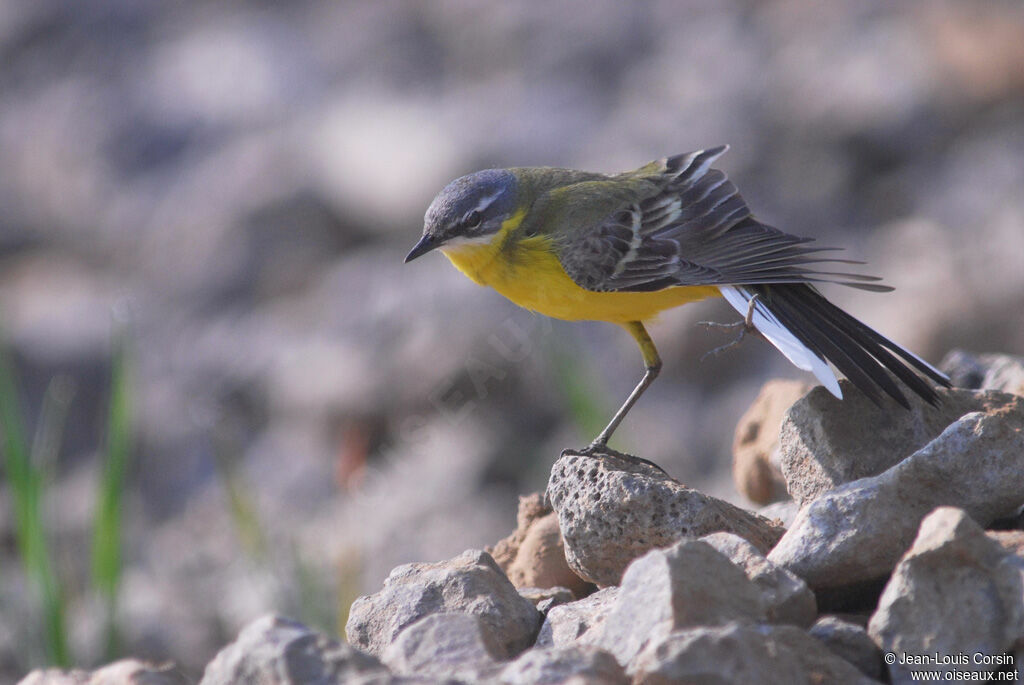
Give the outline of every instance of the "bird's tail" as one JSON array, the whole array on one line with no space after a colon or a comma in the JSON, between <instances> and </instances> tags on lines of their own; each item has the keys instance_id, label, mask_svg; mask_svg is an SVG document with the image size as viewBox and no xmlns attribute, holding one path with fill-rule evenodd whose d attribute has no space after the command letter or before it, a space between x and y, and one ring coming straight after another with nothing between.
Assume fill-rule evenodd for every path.
<instances>
[{"instance_id":1,"label":"bird's tail","mask_svg":"<svg viewBox=\"0 0 1024 685\"><path fill-rule=\"evenodd\" d=\"M828 301L812 286L802 283L765 285L724 286L719 289L727 301L745 317L751 300L756 296L752 317L752 324L797 367L812 372L834 396L843 397L830 363L875 403L880 404L883 392L907 409L909 403L892 376L930 404L935 405L939 399L936 390L923 376L947 388L951 383L944 374L912 353L891 341Z\"/></svg>"}]
</instances>

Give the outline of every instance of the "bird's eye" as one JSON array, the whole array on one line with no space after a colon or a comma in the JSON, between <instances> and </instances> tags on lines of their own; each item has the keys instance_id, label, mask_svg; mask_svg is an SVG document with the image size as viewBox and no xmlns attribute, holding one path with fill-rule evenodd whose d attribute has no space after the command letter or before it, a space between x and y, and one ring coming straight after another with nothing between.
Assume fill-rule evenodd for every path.
<instances>
[{"instance_id":1,"label":"bird's eye","mask_svg":"<svg viewBox=\"0 0 1024 685\"><path fill-rule=\"evenodd\" d=\"M463 226L468 229L475 229L481 224L482 218L480 212L476 210L473 210L466 214L462 222Z\"/></svg>"}]
</instances>

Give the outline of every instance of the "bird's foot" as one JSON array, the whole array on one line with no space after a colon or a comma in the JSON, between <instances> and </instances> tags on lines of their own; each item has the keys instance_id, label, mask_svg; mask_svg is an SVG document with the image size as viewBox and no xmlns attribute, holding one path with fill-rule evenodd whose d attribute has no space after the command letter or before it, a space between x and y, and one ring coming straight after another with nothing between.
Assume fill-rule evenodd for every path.
<instances>
[{"instance_id":1,"label":"bird's foot","mask_svg":"<svg viewBox=\"0 0 1024 685\"><path fill-rule=\"evenodd\" d=\"M599 458L604 457L612 457L621 459L636 464L642 464L653 468L671 478L667 472L658 464L650 460L626 453L621 452L608 447L605 443L596 440L585 448L576 450L572 449L563 450L562 455L568 453Z\"/></svg>"},{"instance_id":2,"label":"bird's foot","mask_svg":"<svg viewBox=\"0 0 1024 685\"><path fill-rule=\"evenodd\" d=\"M748 334L753 335L760 333L753 325L748 325L746 321L740 321L732 323L723 323L707 321L702 321L697 324L709 328L735 329L739 327L739 333L734 339L727 343L711 350L705 353L700 359L701 363L709 357L716 357L722 353L738 345L745 339Z\"/></svg>"},{"instance_id":3,"label":"bird's foot","mask_svg":"<svg viewBox=\"0 0 1024 685\"><path fill-rule=\"evenodd\" d=\"M759 295L755 294L748 302L748 308L745 316L743 320L731 323L724 323L708 321L701 321L697 324L709 328L732 329L739 328L739 333L735 339L724 345L717 347L702 355L701 362L710 356L717 356L723 352L740 344L748 334L755 335L761 334L753 324L753 316L757 303L759 299Z\"/></svg>"}]
</instances>

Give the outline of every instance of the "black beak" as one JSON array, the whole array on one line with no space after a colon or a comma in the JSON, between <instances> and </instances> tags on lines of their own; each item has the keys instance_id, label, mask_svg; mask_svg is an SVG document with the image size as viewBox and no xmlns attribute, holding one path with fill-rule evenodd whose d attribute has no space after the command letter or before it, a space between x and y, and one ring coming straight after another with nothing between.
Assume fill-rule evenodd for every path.
<instances>
[{"instance_id":1,"label":"black beak","mask_svg":"<svg viewBox=\"0 0 1024 685\"><path fill-rule=\"evenodd\" d=\"M425 234L407 255L404 261L407 263L431 251L440 245L433 237Z\"/></svg>"}]
</instances>

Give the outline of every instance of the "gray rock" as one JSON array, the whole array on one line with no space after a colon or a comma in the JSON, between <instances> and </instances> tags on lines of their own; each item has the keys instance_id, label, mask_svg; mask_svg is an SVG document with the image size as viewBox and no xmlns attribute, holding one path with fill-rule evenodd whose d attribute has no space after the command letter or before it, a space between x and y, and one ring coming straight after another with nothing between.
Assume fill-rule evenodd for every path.
<instances>
[{"instance_id":1,"label":"gray rock","mask_svg":"<svg viewBox=\"0 0 1024 685\"><path fill-rule=\"evenodd\" d=\"M477 616L463 613L440 613L429 615L415 622L400 633L396 640L385 649L381 660L397 674L440 679L450 678L472 682L478 682L492 676L501 668L499 661L504 650Z\"/></svg>"},{"instance_id":2,"label":"gray rock","mask_svg":"<svg viewBox=\"0 0 1024 685\"><path fill-rule=\"evenodd\" d=\"M563 683L573 678L592 685L624 685L629 682L625 672L612 655L607 652L592 646L572 645L563 647L535 648L527 651L503 669L498 677L498 682L513 685L541 685Z\"/></svg>"},{"instance_id":3,"label":"gray rock","mask_svg":"<svg viewBox=\"0 0 1024 685\"><path fill-rule=\"evenodd\" d=\"M795 519L800 507L794 500L788 500L784 501L776 502L757 509L758 514L780 525L784 528L788 528Z\"/></svg>"},{"instance_id":4,"label":"gray rock","mask_svg":"<svg viewBox=\"0 0 1024 685\"><path fill-rule=\"evenodd\" d=\"M240 633L235 642L222 649L206 668L200 685L235 685L239 683L260 683L268 685L289 685L293 683L342 683L364 678L390 679L390 673L377 659L350 646L313 631L301 624L278 616L268 615L249 624Z\"/></svg>"},{"instance_id":5,"label":"gray rock","mask_svg":"<svg viewBox=\"0 0 1024 685\"><path fill-rule=\"evenodd\" d=\"M802 506L839 485L861 478L878 475L925 445L963 415L977 411L989 412L1021 402L1019 397L995 391L980 391L956 389L939 391L940 405L932 407L916 396L909 397L911 409L906 411L890 405L878 407L845 380L841 382L845 399L839 400L819 386L792 405L783 421L780 438L780 465L790 494Z\"/></svg>"},{"instance_id":6,"label":"gray rock","mask_svg":"<svg viewBox=\"0 0 1024 685\"><path fill-rule=\"evenodd\" d=\"M833 652L855 666L867 676L877 680L882 678L882 653L863 627L835 616L822 616L809 630L810 635L816 638Z\"/></svg>"},{"instance_id":7,"label":"gray rock","mask_svg":"<svg viewBox=\"0 0 1024 685\"><path fill-rule=\"evenodd\" d=\"M700 625L722 625L731 621L765 621L766 615L759 589L740 568L706 542L685 539L668 549L651 551L630 565L623 577L619 594L604 623L598 645L612 653L621 664L627 665L648 643L678 628Z\"/></svg>"},{"instance_id":8,"label":"gray rock","mask_svg":"<svg viewBox=\"0 0 1024 685\"><path fill-rule=\"evenodd\" d=\"M986 534L998 543L1008 551L1020 557L1024 558L1024 530L989 530Z\"/></svg>"},{"instance_id":9,"label":"gray rock","mask_svg":"<svg viewBox=\"0 0 1024 685\"><path fill-rule=\"evenodd\" d=\"M911 548L901 560L884 591L868 627L869 634L882 649L897 655L1001 655L1012 649L1017 641L1024 637L1024 562L993 540L962 510L943 506L931 513L922 521L918 535ZM978 664L970 657L965 664L941 665L902 665L899 658L888 668L893 683L911 682L910 670L992 671L993 665Z\"/></svg>"},{"instance_id":10,"label":"gray rock","mask_svg":"<svg viewBox=\"0 0 1024 685\"><path fill-rule=\"evenodd\" d=\"M548 497L557 514L565 545L565 555L570 567L578 575L603 587L619 584L623 572L632 561L650 550L669 546L681 539L722 531L734 533L752 542L759 550L768 551L782 535L782 530L764 518L686 487L655 468L611 454L588 456L565 452L553 467L547 490Z\"/></svg>"},{"instance_id":11,"label":"gray rock","mask_svg":"<svg viewBox=\"0 0 1024 685\"><path fill-rule=\"evenodd\" d=\"M791 499L779 465L779 440L782 421L789 407L808 392L814 386L803 381L775 379L765 384L751 406L740 419L735 430L732 450L733 454L733 477L737 490L751 501L760 505Z\"/></svg>"},{"instance_id":12,"label":"gray rock","mask_svg":"<svg viewBox=\"0 0 1024 685\"><path fill-rule=\"evenodd\" d=\"M520 596L489 554L478 550L469 550L454 559L436 563L414 563L395 568L384 582L384 587L376 594L359 598L352 604L346 630L348 641L374 655L382 654L404 629L425 616L438 613L465 613L477 616L499 645L499 658L511 658L531 645L541 621L540 615L530 601Z\"/></svg>"},{"instance_id":13,"label":"gray rock","mask_svg":"<svg viewBox=\"0 0 1024 685\"><path fill-rule=\"evenodd\" d=\"M539 588L531 587L520 587L518 591L520 595L532 603L542 615L546 616L549 610L554 607L572 602L575 598L572 592L568 588L562 587Z\"/></svg>"},{"instance_id":14,"label":"gray rock","mask_svg":"<svg viewBox=\"0 0 1024 685\"><path fill-rule=\"evenodd\" d=\"M954 386L973 389L994 390L1016 394L1024 394L1024 357L1001 354L983 354L977 355L958 349L950 352L945 356L939 366L950 378Z\"/></svg>"},{"instance_id":15,"label":"gray rock","mask_svg":"<svg viewBox=\"0 0 1024 685\"><path fill-rule=\"evenodd\" d=\"M90 673L82 670L39 669L31 672L20 681L18 685L186 685L189 681L172 665L164 665L158 666L133 659L126 659L109 664Z\"/></svg>"},{"instance_id":16,"label":"gray rock","mask_svg":"<svg viewBox=\"0 0 1024 685\"><path fill-rule=\"evenodd\" d=\"M787 623L806 628L813 623L817 615L817 606L814 594L803 580L787 570L777 566L771 562L746 540L729 533L716 533L700 538L730 559L732 563L741 568L759 590L768 621L774 623Z\"/></svg>"},{"instance_id":17,"label":"gray rock","mask_svg":"<svg viewBox=\"0 0 1024 685\"><path fill-rule=\"evenodd\" d=\"M110 664L94 671L90 680L90 685L184 685L190 681L172 665L157 665L146 663L133 659L125 659Z\"/></svg>"},{"instance_id":18,"label":"gray rock","mask_svg":"<svg viewBox=\"0 0 1024 685\"><path fill-rule=\"evenodd\" d=\"M988 414L974 413L962 417L922 449L881 475L849 483L829 492L802 508L793 524L767 558L803 578L815 590L840 587L888 576L916 535L919 522L934 508L945 505L963 507L974 520L984 525L996 519L1012 515L1024 500L1024 488L1020 487L1024 472L1024 401Z\"/></svg>"},{"instance_id":19,"label":"gray rock","mask_svg":"<svg viewBox=\"0 0 1024 685\"><path fill-rule=\"evenodd\" d=\"M88 685L91 676L89 672L80 669L70 670L64 670L56 668L48 668L46 669L35 669L18 682L18 685Z\"/></svg>"},{"instance_id":20,"label":"gray rock","mask_svg":"<svg viewBox=\"0 0 1024 685\"><path fill-rule=\"evenodd\" d=\"M764 685L780 685L828 683L865 684L874 682L801 629L791 626L747 625L734 624L717 627L701 627L671 632L648 645L628 670L636 684L655 685L682 683L728 684L733 683L758 683Z\"/></svg>"},{"instance_id":21,"label":"gray rock","mask_svg":"<svg viewBox=\"0 0 1024 685\"><path fill-rule=\"evenodd\" d=\"M600 636L601 628L619 593L619 587L610 587L598 591L589 596L577 601L553 607L548 612L539 632L536 644L540 647L552 646L561 647L576 643L587 644L596 643Z\"/></svg>"},{"instance_id":22,"label":"gray rock","mask_svg":"<svg viewBox=\"0 0 1024 685\"><path fill-rule=\"evenodd\" d=\"M594 586L572 572L566 561L563 542L556 515L543 501L542 496L536 493L520 498L517 516L517 528L512 534L500 541L489 551L514 585L518 588L533 587L538 588L567 587L577 598L593 592Z\"/></svg>"}]
</instances>

